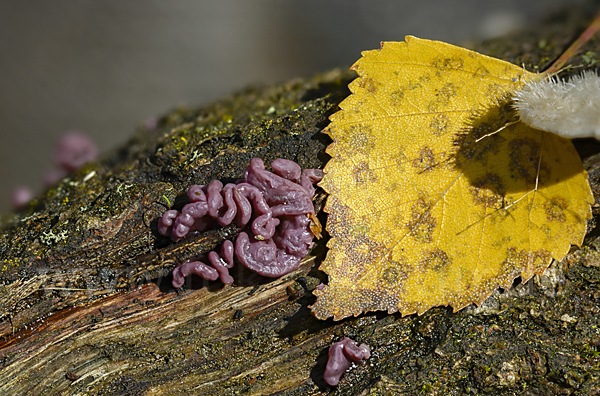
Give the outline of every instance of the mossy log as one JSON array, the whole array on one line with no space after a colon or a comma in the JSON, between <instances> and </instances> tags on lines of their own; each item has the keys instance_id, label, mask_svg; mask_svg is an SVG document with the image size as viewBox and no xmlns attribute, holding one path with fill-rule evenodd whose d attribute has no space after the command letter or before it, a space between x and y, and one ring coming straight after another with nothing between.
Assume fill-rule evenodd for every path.
<instances>
[{"instance_id":1,"label":"mossy log","mask_svg":"<svg viewBox=\"0 0 600 396\"><path fill-rule=\"evenodd\" d=\"M320 132L341 100L348 95L347 85L355 76L352 72L335 70L310 79L299 79L279 86L252 88L201 109L179 109L161 118L155 128L138 130L126 146L100 161L88 164L34 200L24 211L3 217L0 227L0 394L89 395L223 395L246 394L325 395L467 394L492 395L599 394L600 388L600 242L595 226L599 211L596 203L583 249L573 249L567 258L525 284L516 283L510 291L496 292L480 307L471 307L455 313L444 307L432 309L420 317L372 313L338 322L315 320L308 307L315 301L310 291L327 277L317 269L327 250L322 239L295 272L278 279L265 279L241 268L233 270L234 285L189 280L184 289L176 292L170 285L169 272L183 259L206 252L240 231L232 225L175 245L156 232L157 219L169 206L180 208L186 201L185 192L189 184L207 184L211 179L236 180L253 157L260 157L267 163L279 157L292 159L305 168L322 168L328 159L323 149L331 142ZM567 17L534 31L473 46L478 51L542 71L586 25L587 20L564 22ZM322 381L329 345L345 335L372 347L371 360L350 370L336 389ZM585 162L597 201L600 195L600 149L596 141L584 140L575 143ZM600 40L594 38L571 63L591 68L600 53ZM319 210L325 197L320 191L314 201Z\"/></svg>"}]
</instances>

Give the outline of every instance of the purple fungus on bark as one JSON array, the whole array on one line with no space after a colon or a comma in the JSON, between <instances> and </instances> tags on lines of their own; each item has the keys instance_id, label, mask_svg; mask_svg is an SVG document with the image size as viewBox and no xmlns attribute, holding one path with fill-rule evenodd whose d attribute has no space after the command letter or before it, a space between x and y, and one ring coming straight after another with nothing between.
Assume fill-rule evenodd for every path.
<instances>
[{"instance_id":1,"label":"purple fungus on bark","mask_svg":"<svg viewBox=\"0 0 600 396\"><path fill-rule=\"evenodd\" d=\"M242 228L235 243L227 240L222 246L220 255L213 251L208 254L209 265L196 258L177 267L173 272L173 287L182 287L186 275L195 274L209 280L221 279L226 285L234 282L227 269L234 267L234 255L246 268L268 277L279 277L296 269L313 245L313 234L311 230L311 222L315 215L312 200L315 190L312 184L322 180L322 171L314 169L302 171L299 165L290 160L278 159L271 164L274 173L267 171L262 160L254 157L245 172L243 180L225 185L215 179L206 186L192 185L187 192L190 203L184 206L181 211L167 210L158 222L158 232L177 242L189 235L233 223Z\"/></svg>"},{"instance_id":2,"label":"purple fungus on bark","mask_svg":"<svg viewBox=\"0 0 600 396\"><path fill-rule=\"evenodd\" d=\"M49 169L44 173L43 180L44 186L48 187L56 183L64 177L80 168L87 162L95 159L97 155L97 148L94 142L86 135L82 132L76 130L72 130L64 133L57 139L54 148L54 161L60 168ZM17 186L12 194L12 198L13 206L17 209L22 209L34 196L32 190L25 186Z\"/></svg>"},{"instance_id":3,"label":"purple fungus on bark","mask_svg":"<svg viewBox=\"0 0 600 396\"><path fill-rule=\"evenodd\" d=\"M159 119L155 117L150 117L144 121L142 125L145 129L150 130L155 130L157 127L159 123Z\"/></svg>"},{"instance_id":4,"label":"purple fungus on bark","mask_svg":"<svg viewBox=\"0 0 600 396\"><path fill-rule=\"evenodd\" d=\"M95 159L97 155L97 149L95 143L86 135L79 131L72 130L64 133L58 140L55 147L55 160L62 168L68 172L73 172L79 169L87 162Z\"/></svg>"},{"instance_id":5,"label":"purple fungus on bark","mask_svg":"<svg viewBox=\"0 0 600 396\"><path fill-rule=\"evenodd\" d=\"M345 336L343 339L333 344L329 349L329 356L324 375L324 379L330 386L337 386L343 374L349 369L353 362L358 363L362 362L370 357L370 348L365 344L357 346L356 342Z\"/></svg>"},{"instance_id":6,"label":"purple fungus on bark","mask_svg":"<svg viewBox=\"0 0 600 396\"><path fill-rule=\"evenodd\" d=\"M33 191L29 187L25 186L16 186L12 193L12 200L13 206L17 209L22 209L32 200L34 196Z\"/></svg>"},{"instance_id":7,"label":"purple fungus on bark","mask_svg":"<svg viewBox=\"0 0 600 396\"><path fill-rule=\"evenodd\" d=\"M234 261L234 247L232 242L227 239L222 246L220 257L216 252L212 251L208 254L209 261L212 265L212 267L200 261L193 261L185 263L173 270L173 278L172 285L177 288L181 287L184 283L185 277L191 274L196 274L207 280L217 280L219 277L224 284L229 284L233 283L233 279L229 274L228 269L233 267Z\"/></svg>"}]
</instances>

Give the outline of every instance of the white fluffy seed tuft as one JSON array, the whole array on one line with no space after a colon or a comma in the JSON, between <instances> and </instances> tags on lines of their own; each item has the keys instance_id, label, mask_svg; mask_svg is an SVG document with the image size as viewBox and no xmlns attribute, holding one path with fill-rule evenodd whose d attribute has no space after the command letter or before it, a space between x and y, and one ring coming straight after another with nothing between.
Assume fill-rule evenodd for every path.
<instances>
[{"instance_id":1,"label":"white fluffy seed tuft","mask_svg":"<svg viewBox=\"0 0 600 396\"><path fill-rule=\"evenodd\" d=\"M571 77L568 82L553 78L536 80L528 83L520 90L514 93L513 99L515 108L519 114L521 121L534 128L554 133L567 138L594 137L600 140L600 78L595 72L587 71L581 75Z\"/></svg>"}]
</instances>

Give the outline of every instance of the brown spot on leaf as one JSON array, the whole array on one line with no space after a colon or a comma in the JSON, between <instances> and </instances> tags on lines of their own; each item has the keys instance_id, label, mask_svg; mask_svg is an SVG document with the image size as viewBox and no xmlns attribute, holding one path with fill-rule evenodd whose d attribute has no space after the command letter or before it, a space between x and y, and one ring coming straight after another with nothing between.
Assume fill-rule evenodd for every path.
<instances>
[{"instance_id":1,"label":"brown spot on leaf","mask_svg":"<svg viewBox=\"0 0 600 396\"><path fill-rule=\"evenodd\" d=\"M399 211L395 213L392 218L394 224L398 226L401 226L403 222L404 218L404 217L401 212L399 212Z\"/></svg>"},{"instance_id":2,"label":"brown spot on leaf","mask_svg":"<svg viewBox=\"0 0 600 396\"><path fill-rule=\"evenodd\" d=\"M402 86L397 90L392 92L390 95L390 99L391 103L395 106L402 105L402 102L405 96L410 95L412 91L418 88L422 88L421 77L417 82L413 81L410 81L406 84Z\"/></svg>"},{"instance_id":3,"label":"brown spot on leaf","mask_svg":"<svg viewBox=\"0 0 600 396\"><path fill-rule=\"evenodd\" d=\"M447 83L442 87L435 90L435 94L432 100L428 102L427 106L427 110L431 112L436 112L447 107L449 104L452 97L456 96L458 88L454 83Z\"/></svg>"},{"instance_id":4,"label":"brown spot on leaf","mask_svg":"<svg viewBox=\"0 0 600 396\"><path fill-rule=\"evenodd\" d=\"M406 225L411 236L416 240L420 242L429 243L433 242L433 232L437 224L436 219L431 215L430 211L433 205L433 202L427 201L423 198L419 198L411 208L411 220Z\"/></svg>"},{"instance_id":5,"label":"brown spot on leaf","mask_svg":"<svg viewBox=\"0 0 600 396\"><path fill-rule=\"evenodd\" d=\"M404 93L401 89L391 92L390 95L390 101L393 106L398 106L402 104L402 101L404 97Z\"/></svg>"},{"instance_id":6,"label":"brown spot on leaf","mask_svg":"<svg viewBox=\"0 0 600 396\"><path fill-rule=\"evenodd\" d=\"M386 191L391 192L393 192L398 191L398 190L400 186L398 183L394 182L393 182L388 185L389 186L384 187Z\"/></svg>"},{"instance_id":7,"label":"brown spot on leaf","mask_svg":"<svg viewBox=\"0 0 600 396\"><path fill-rule=\"evenodd\" d=\"M374 79L369 77L364 77L359 80L358 85L362 88L363 88L372 94L374 94L377 90L377 88L376 83Z\"/></svg>"},{"instance_id":8,"label":"brown spot on leaf","mask_svg":"<svg viewBox=\"0 0 600 396\"><path fill-rule=\"evenodd\" d=\"M406 85L402 87L402 91L407 93L414 90L418 88L422 88L422 83L424 80L428 80L426 76L423 79L421 75L417 82L413 81L409 81Z\"/></svg>"},{"instance_id":9,"label":"brown spot on leaf","mask_svg":"<svg viewBox=\"0 0 600 396\"><path fill-rule=\"evenodd\" d=\"M548 167L542 157L540 161L541 146L538 142L530 138L512 140L509 144L510 169L516 176L524 179L528 184L534 184L539 175L539 180L547 180L548 174Z\"/></svg>"},{"instance_id":10,"label":"brown spot on leaf","mask_svg":"<svg viewBox=\"0 0 600 396\"><path fill-rule=\"evenodd\" d=\"M497 97L498 96L502 98L506 98L510 97L504 92L505 90L497 83L491 83L487 85L486 90L486 95L493 97ZM505 101L508 103L508 100Z\"/></svg>"},{"instance_id":11,"label":"brown spot on leaf","mask_svg":"<svg viewBox=\"0 0 600 396\"><path fill-rule=\"evenodd\" d=\"M412 161L412 166L422 172L430 171L437 165L435 157L432 149L427 146L423 146L420 150L417 158Z\"/></svg>"},{"instance_id":12,"label":"brown spot on leaf","mask_svg":"<svg viewBox=\"0 0 600 396\"><path fill-rule=\"evenodd\" d=\"M396 147L394 150L397 152L389 155L389 158L395 163L396 167L396 171L403 172L404 172L406 163L408 162L408 160L401 147Z\"/></svg>"},{"instance_id":13,"label":"brown spot on leaf","mask_svg":"<svg viewBox=\"0 0 600 396\"><path fill-rule=\"evenodd\" d=\"M437 136L441 136L447 132L449 123L449 119L447 115L443 114L439 114L434 116L430 124L429 123L429 128L431 129L433 134Z\"/></svg>"},{"instance_id":14,"label":"brown spot on leaf","mask_svg":"<svg viewBox=\"0 0 600 396\"><path fill-rule=\"evenodd\" d=\"M401 257L399 261L392 260L389 256L387 262L388 264L380 277L381 284L386 288L388 292L394 295L401 295L404 291L404 284L408 276L409 266L408 268L404 257Z\"/></svg>"},{"instance_id":15,"label":"brown spot on leaf","mask_svg":"<svg viewBox=\"0 0 600 396\"><path fill-rule=\"evenodd\" d=\"M360 124L357 124L346 127L337 139L335 144L338 150L349 156L353 156L360 153L361 154L366 155L374 149L375 145L372 140L373 138L371 127Z\"/></svg>"},{"instance_id":16,"label":"brown spot on leaf","mask_svg":"<svg viewBox=\"0 0 600 396\"><path fill-rule=\"evenodd\" d=\"M494 132L496 128L490 128L489 125L481 125L479 128L457 134L455 141L457 150L453 157L458 168L462 168L469 165L473 161L477 161L484 164L490 153L497 154L502 144L506 139L500 134L493 134L485 137L479 141L476 140L486 135L483 130Z\"/></svg>"},{"instance_id":17,"label":"brown spot on leaf","mask_svg":"<svg viewBox=\"0 0 600 396\"><path fill-rule=\"evenodd\" d=\"M544 204L544 210L546 214L548 221L557 221L562 223L566 221L565 209L566 210L568 206L567 202L563 197L555 196L545 203Z\"/></svg>"},{"instance_id":18,"label":"brown spot on leaf","mask_svg":"<svg viewBox=\"0 0 600 396\"><path fill-rule=\"evenodd\" d=\"M423 269L430 269L438 272L443 270L448 269L452 262L452 259L442 250L436 247L436 248L427 252L422 260L420 264Z\"/></svg>"},{"instance_id":19,"label":"brown spot on leaf","mask_svg":"<svg viewBox=\"0 0 600 396\"><path fill-rule=\"evenodd\" d=\"M351 210L347 205L345 205L335 196L330 195L327 199L327 214L328 212L327 230L332 237L336 237L344 240L352 236L350 225L355 224L356 222Z\"/></svg>"},{"instance_id":20,"label":"brown spot on leaf","mask_svg":"<svg viewBox=\"0 0 600 396\"><path fill-rule=\"evenodd\" d=\"M487 76L491 73L490 72L487 68L483 66L480 66L476 68L474 72L474 76Z\"/></svg>"},{"instance_id":21,"label":"brown spot on leaf","mask_svg":"<svg viewBox=\"0 0 600 396\"><path fill-rule=\"evenodd\" d=\"M436 89L436 95L441 105L446 106L449 102L452 97L456 96L457 90L458 92L458 87L453 83L446 83L442 88L438 89Z\"/></svg>"},{"instance_id":22,"label":"brown spot on leaf","mask_svg":"<svg viewBox=\"0 0 600 396\"><path fill-rule=\"evenodd\" d=\"M361 309L356 313L378 310L385 310L390 313L398 311L399 298L395 296L398 292L392 289L382 290L369 290L365 289L357 291L359 298L358 298ZM394 295L390 293L394 291Z\"/></svg>"},{"instance_id":23,"label":"brown spot on leaf","mask_svg":"<svg viewBox=\"0 0 600 396\"><path fill-rule=\"evenodd\" d=\"M399 273L397 269L395 267L391 266L386 269L383 274L381 278L385 283L389 285L393 285L398 282L399 278Z\"/></svg>"},{"instance_id":24,"label":"brown spot on leaf","mask_svg":"<svg viewBox=\"0 0 600 396\"><path fill-rule=\"evenodd\" d=\"M472 195L473 202L477 205L481 205L490 208L499 209L503 207L504 197L506 193L506 190L501 178L497 174L487 173L486 175L474 181L469 188L469 191Z\"/></svg>"},{"instance_id":25,"label":"brown spot on leaf","mask_svg":"<svg viewBox=\"0 0 600 396\"><path fill-rule=\"evenodd\" d=\"M365 268L383 257L384 253L387 249L383 244L374 241L364 235L357 235L353 238L347 240L344 247L347 263L344 267L338 269L338 275L343 273L345 278L355 280L359 279Z\"/></svg>"},{"instance_id":26,"label":"brown spot on leaf","mask_svg":"<svg viewBox=\"0 0 600 396\"><path fill-rule=\"evenodd\" d=\"M352 171L352 176L357 184L363 184L367 182L375 183L378 180L376 174L370 169L369 164L365 162L362 162L356 165Z\"/></svg>"},{"instance_id":27,"label":"brown spot on leaf","mask_svg":"<svg viewBox=\"0 0 600 396\"><path fill-rule=\"evenodd\" d=\"M459 57L451 57L447 58L439 58L432 62L432 66L438 69L445 69L462 70L464 65L463 59Z\"/></svg>"},{"instance_id":28,"label":"brown spot on leaf","mask_svg":"<svg viewBox=\"0 0 600 396\"><path fill-rule=\"evenodd\" d=\"M519 251L514 247L507 248L507 257L503 264L506 269L510 269L510 272L522 270L526 280L535 274L541 274L548 266L552 258L550 252L544 249L533 252L529 250L523 250Z\"/></svg>"},{"instance_id":29,"label":"brown spot on leaf","mask_svg":"<svg viewBox=\"0 0 600 396\"><path fill-rule=\"evenodd\" d=\"M389 266L384 271L380 279L389 286L393 286L397 284L401 279L406 277L406 276L401 269L401 263L395 261L391 261Z\"/></svg>"},{"instance_id":30,"label":"brown spot on leaf","mask_svg":"<svg viewBox=\"0 0 600 396\"><path fill-rule=\"evenodd\" d=\"M419 82L424 84L428 84L431 80L432 76L430 74L424 73L424 74L419 76L418 79Z\"/></svg>"},{"instance_id":31,"label":"brown spot on leaf","mask_svg":"<svg viewBox=\"0 0 600 396\"><path fill-rule=\"evenodd\" d=\"M437 99L437 98L432 100L427 103L426 108L428 112L434 113L439 111L439 102Z\"/></svg>"}]
</instances>

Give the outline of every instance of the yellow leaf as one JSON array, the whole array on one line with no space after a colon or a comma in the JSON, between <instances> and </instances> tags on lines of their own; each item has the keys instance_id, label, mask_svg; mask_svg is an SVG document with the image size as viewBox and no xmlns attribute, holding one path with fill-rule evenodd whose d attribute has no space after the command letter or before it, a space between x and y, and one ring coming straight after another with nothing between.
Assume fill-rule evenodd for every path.
<instances>
[{"instance_id":1,"label":"yellow leaf","mask_svg":"<svg viewBox=\"0 0 600 396\"><path fill-rule=\"evenodd\" d=\"M473 303L480 304L498 287L509 288L516 277L521 276L524 282L545 270L553 259L562 260L572 244L581 245L591 213L592 194L580 159L571 142L554 134L530 128L516 119L509 97L527 81L541 77L509 63L444 43L407 37L405 42L386 42L377 50L363 52L363 57L352 67L361 76L350 84L352 94L340 104L340 111L331 116L331 123L326 131L334 141L326 151L331 155L321 186L330 194L325 210L328 214L327 229L331 236L328 255L320 268L329 275L329 284L314 293L319 297L311 309L316 317L338 319L372 310L420 314L434 306L451 305L455 311Z\"/></svg>"}]
</instances>

